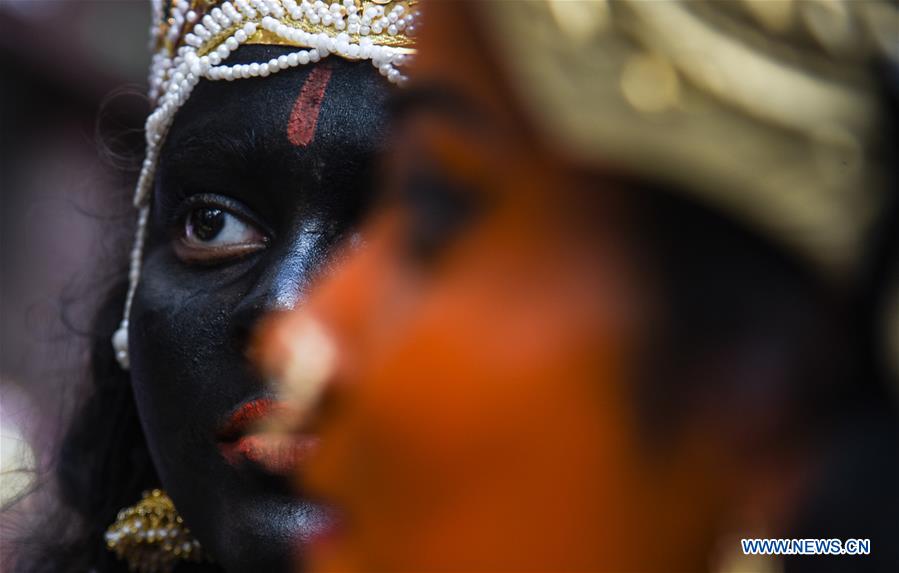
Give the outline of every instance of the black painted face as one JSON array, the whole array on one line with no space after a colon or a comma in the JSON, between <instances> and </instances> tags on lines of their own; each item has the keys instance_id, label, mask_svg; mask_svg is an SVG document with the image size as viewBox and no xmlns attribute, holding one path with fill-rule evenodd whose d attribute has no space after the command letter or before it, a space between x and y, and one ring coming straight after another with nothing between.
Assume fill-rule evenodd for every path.
<instances>
[{"instance_id":1,"label":"black painted face","mask_svg":"<svg viewBox=\"0 0 899 573\"><path fill-rule=\"evenodd\" d=\"M329 58L319 63L287 70L268 77L230 82L201 82L175 119L160 158L143 272L131 314L130 346L132 380L142 422L160 478L190 528L218 563L229 571L275 571L286 569L299 540L321 529L325 513L313 503L296 497L287 479L248 463L230 464L220 450L220 430L224 421L246 404L269 393L245 356L253 327L266 312L301 305L306 285L323 269L334 246L351 236L372 197L372 162L384 139L386 82L369 62L350 62ZM246 46L228 62L266 61L286 51L278 47Z\"/></svg>"}]
</instances>

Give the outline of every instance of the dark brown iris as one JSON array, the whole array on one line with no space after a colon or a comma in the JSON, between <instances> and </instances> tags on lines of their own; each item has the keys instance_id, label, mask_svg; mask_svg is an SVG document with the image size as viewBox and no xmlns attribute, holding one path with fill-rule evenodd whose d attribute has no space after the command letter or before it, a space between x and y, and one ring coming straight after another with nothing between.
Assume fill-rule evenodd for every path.
<instances>
[{"instance_id":1,"label":"dark brown iris","mask_svg":"<svg viewBox=\"0 0 899 573\"><path fill-rule=\"evenodd\" d=\"M205 207L193 211L189 216L189 222L190 228L195 238L201 241L211 241L220 233L225 224L225 216L223 211L217 208Z\"/></svg>"}]
</instances>

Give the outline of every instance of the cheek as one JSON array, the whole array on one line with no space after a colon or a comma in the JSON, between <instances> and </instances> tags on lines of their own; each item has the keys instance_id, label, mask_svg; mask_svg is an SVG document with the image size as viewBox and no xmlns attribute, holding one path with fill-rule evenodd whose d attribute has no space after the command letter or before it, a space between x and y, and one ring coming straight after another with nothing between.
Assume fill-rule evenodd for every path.
<instances>
[{"instance_id":1,"label":"cheek","mask_svg":"<svg viewBox=\"0 0 899 573\"><path fill-rule=\"evenodd\" d=\"M133 385L138 406L152 452L161 473L175 464L189 464L208 448L212 433L222 412L235 402L242 385L235 373L242 373L242 354L233 348L233 329L228 310L234 307L236 300L214 275L190 272L174 262L170 255L159 253L147 257L132 311L130 336Z\"/></svg>"},{"instance_id":2,"label":"cheek","mask_svg":"<svg viewBox=\"0 0 899 573\"><path fill-rule=\"evenodd\" d=\"M552 569L562 564L573 570L590 570L599 538L625 543L622 532L634 533L641 524L607 519L624 511L624 504L640 498L630 453L631 425L620 382L627 378L628 330L602 302L613 295L602 272L596 269L595 251L563 263L539 256L534 245L520 244L525 257L494 240L476 239L420 289L410 284L396 286L408 300L406 319L369 335L379 341L379 353L357 369L355 398L327 435L322 459L312 476L316 486L347 507L355 527L346 552L360 556L367 568L425 570L436 564L461 570L473 562L484 568ZM320 554L321 563L327 564L333 555Z\"/></svg>"},{"instance_id":3,"label":"cheek","mask_svg":"<svg viewBox=\"0 0 899 573\"><path fill-rule=\"evenodd\" d=\"M264 278L282 266L281 259L248 259L216 267L188 266L178 261L166 246L148 251L130 319L131 375L140 417L161 485L170 494L184 520L202 544L228 571L287 571L270 563L287 559L292 549L290 539L316 531L323 521L321 511L305 501L287 497L288 484L228 465L220 449L216 434L237 407L268 392L246 358L246 339L264 309L268 284Z\"/></svg>"}]
</instances>

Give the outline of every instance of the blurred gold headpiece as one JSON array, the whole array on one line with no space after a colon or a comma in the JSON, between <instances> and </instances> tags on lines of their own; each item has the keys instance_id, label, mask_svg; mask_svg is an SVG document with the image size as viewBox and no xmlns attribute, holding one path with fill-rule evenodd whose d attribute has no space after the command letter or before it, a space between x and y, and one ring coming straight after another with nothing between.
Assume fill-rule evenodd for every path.
<instances>
[{"instance_id":1,"label":"blurred gold headpiece","mask_svg":"<svg viewBox=\"0 0 899 573\"><path fill-rule=\"evenodd\" d=\"M156 106L146 122L146 155L135 191L134 204L139 210L138 227L131 255L128 292L122 322L112 339L119 364L128 369L128 321L132 302L140 275L143 246L149 212L148 197L159 153L177 110L185 103L199 80L230 81L254 77L266 77L286 69L315 62L332 54L351 60L370 60L390 82L401 85L407 80L400 70L409 55L414 53L413 40L417 19L416 0L346 0L330 2L302 0L152 0L153 12L151 42L154 53L149 76L150 96ZM246 43L294 47L298 49L267 61L233 65L225 64L231 53Z\"/></svg>"},{"instance_id":2,"label":"blurred gold headpiece","mask_svg":"<svg viewBox=\"0 0 899 573\"><path fill-rule=\"evenodd\" d=\"M887 164L881 124L881 102L872 60L877 56L899 61L899 12L895 4L881 1L804 0L664 1L624 0L521 0L509 11L503 1L480 4L500 57L520 98L536 123L565 152L582 161L620 168L622 172L671 185L742 220L838 280L850 279L863 251L862 245L886 194Z\"/></svg>"}]
</instances>

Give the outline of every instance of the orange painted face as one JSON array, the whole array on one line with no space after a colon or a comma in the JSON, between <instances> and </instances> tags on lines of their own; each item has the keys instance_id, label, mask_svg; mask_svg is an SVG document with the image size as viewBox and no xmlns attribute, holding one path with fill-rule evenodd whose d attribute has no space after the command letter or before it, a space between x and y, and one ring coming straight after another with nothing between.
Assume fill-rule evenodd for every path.
<instances>
[{"instance_id":1,"label":"orange painted face","mask_svg":"<svg viewBox=\"0 0 899 573\"><path fill-rule=\"evenodd\" d=\"M313 570L331 571L696 569L703 566L708 520L715 497L700 476L701 447L665 463L644 454L638 440L630 383L636 375L638 344L648 327L644 313L651 303L638 251L630 246L627 207L616 188L598 189L535 138L503 89L498 74L474 43L449 43L469 21L458 3L432 4L430 17L442 24L423 39L416 76L420 85L409 89L399 130L400 151L391 171L392 200L369 227L366 245L347 257L341 268L321 285L302 314L287 318L277 326L286 339L313 316L332 338L338 351L324 402L311 425L321 434L321 450L303 484L339 508L346 520L339 532L313 547ZM281 358L275 345L267 350Z\"/></svg>"}]
</instances>

